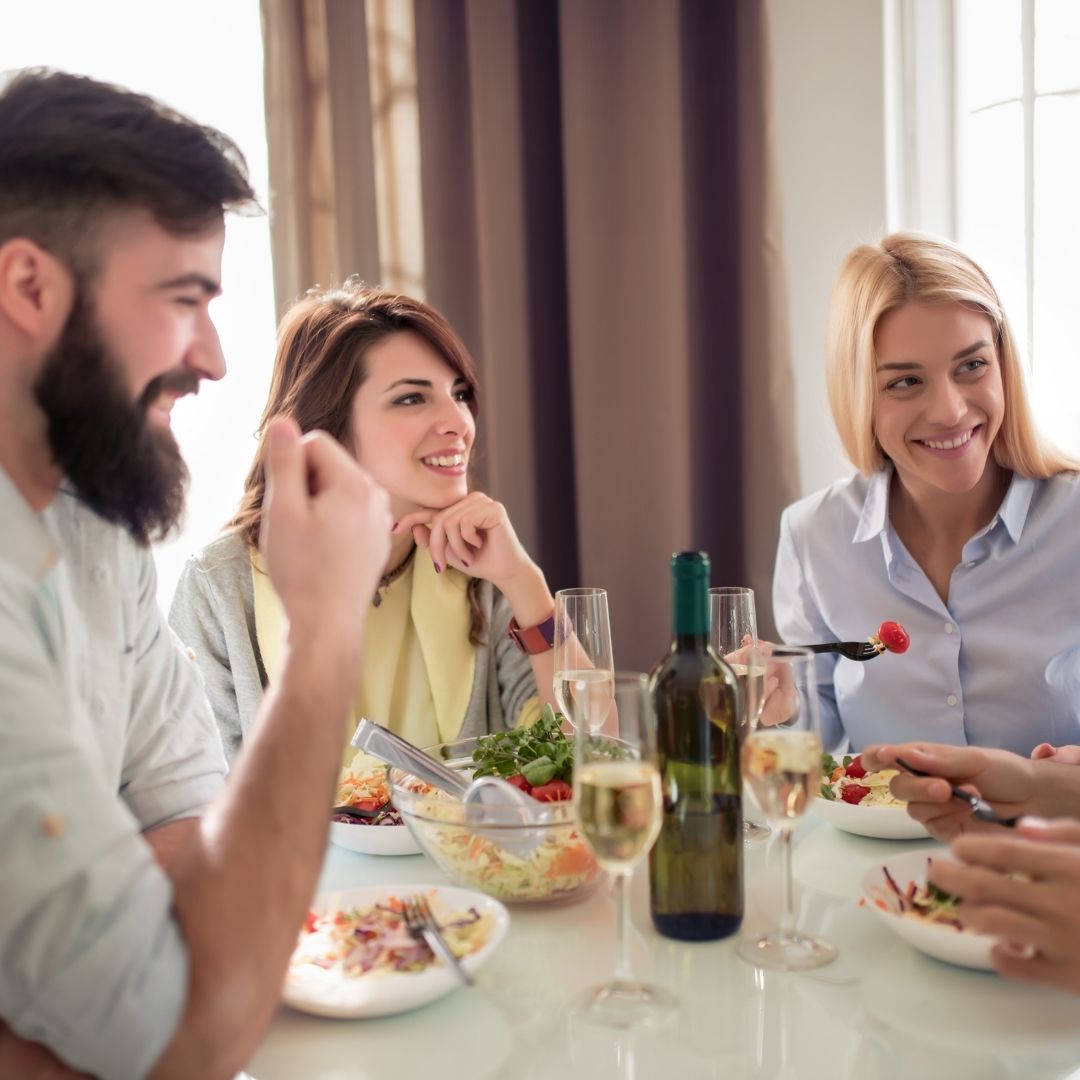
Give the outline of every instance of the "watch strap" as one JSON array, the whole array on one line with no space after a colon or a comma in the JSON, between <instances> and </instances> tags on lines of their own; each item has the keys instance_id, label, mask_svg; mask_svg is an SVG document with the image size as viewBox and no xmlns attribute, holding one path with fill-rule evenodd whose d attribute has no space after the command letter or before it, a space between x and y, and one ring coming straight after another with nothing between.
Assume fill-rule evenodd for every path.
<instances>
[{"instance_id":1,"label":"watch strap","mask_svg":"<svg viewBox=\"0 0 1080 1080\"><path fill-rule=\"evenodd\" d=\"M512 618L509 625L508 634L522 652L528 655L536 655L550 650L554 643L554 610L549 617L537 625L523 628L519 626L516 619Z\"/></svg>"}]
</instances>

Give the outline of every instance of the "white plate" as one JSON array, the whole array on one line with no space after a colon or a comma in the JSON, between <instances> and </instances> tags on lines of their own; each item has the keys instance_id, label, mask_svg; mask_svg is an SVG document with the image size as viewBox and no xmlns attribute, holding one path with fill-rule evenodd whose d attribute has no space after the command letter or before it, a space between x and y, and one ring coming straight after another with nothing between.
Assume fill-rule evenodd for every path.
<instances>
[{"instance_id":1,"label":"white plate","mask_svg":"<svg viewBox=\"0 0 1080 1080\"><path fill-rule=\"evenodd\" d=\"M396 856L418 854L421 850L408 827L404 824L398 825L377 825L355 824L331 821L329 839L334 844L352 851L366 854Z\"/></svg>"},{"instance_id":2,"label":"white plate","mask_svg":"<svg viewBox=\"0 0 1080 1080\"><path fill-rule=\"evenodd\" d=\"M978 970L993 971L989 953L996 940L991 937L923 921L916 917L900 915L893 891L885 883L883 867L887 868L899 888L903 890L911 880L922 886L926 881L927 860L954 861L946 848L933 848L909 852L886 859L867 870L863 877L863 893L868 905L888 928L917 949L932 957L961 966ZM890 906L885 911L874 902L880 898Z\"/></svg>"},{"instance_id":3,"label":"white plate","mask_svg":"<svg viewBox=\"0 0 1080 1080\"><path fill-rule=\"evenodd\" d=\"M440 961L420 972L376 972L354 977L345 977L336 972L309 967L298 973L289 972L283 990L283 1001L293 1008L320 1016L336 1018L362 1018L384 1016L411 1010L440 998L462 984ZM465 970L474 975L496 949L508 929L510 918L504 906L492 898L479 893L451 886L405 884L394 886L366 886L320 895L312 906L314 911L326 911L332 903L339 907L369 907L391 897L400 898L420 893L428 894L431 906L437 918L474 907L481 913L492 916L492 928L483 948L461 960Z\"/></svg>"},{"instance_id":4,"label":"white plate","mask_svg":"<svg viewBox=\"0 0 1080 1080\"><path fill-rule=\"evenodd\" d=\"M837 800L833 801L818 796L813 800L812 811L817 817L842 830L858 835L881 839L902 839L907 840L925 838L929 835L922 824L916 821L908 815L906 808L889 806L872 806L866 807Z\"/></svg>"}]
</instances>

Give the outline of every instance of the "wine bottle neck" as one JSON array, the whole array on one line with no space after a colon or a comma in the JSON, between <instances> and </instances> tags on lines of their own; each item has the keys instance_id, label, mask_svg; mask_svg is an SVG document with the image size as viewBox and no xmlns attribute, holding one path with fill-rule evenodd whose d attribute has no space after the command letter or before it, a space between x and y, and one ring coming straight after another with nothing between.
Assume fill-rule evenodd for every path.
<instances>
[{"instance_id":1,"label":"wine bottle neck","mask_svg":"<svg viewBox=\"0 0 1080 1080\"><path fill-rule=\"evenodd\" d=\"M702 576L695 579L675 578L673 592L673 633L677 641L681 639L700 639L707 643L709 632L709 617L708 584L707 578Z\"/></svg>"}]
</instances>

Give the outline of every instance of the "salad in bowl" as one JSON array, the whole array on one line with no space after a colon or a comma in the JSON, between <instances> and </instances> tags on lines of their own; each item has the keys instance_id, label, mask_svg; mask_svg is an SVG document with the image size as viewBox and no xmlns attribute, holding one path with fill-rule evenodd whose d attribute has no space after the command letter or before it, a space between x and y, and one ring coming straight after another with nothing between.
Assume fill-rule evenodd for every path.
<instances>
[{"instance_id":1,"label":"salad in bowl","mask_svg":"<svg viewBox=\"0 0 1080 1080\"><path fill-rule=\"evenodd\" d=\"M920 839L929 836L922 824L908 815L905 802L896 798L890 791L890 781L899 771L894 769L871 771L865 769L859 756L844 755L839 761L828 753L822 755L822 779L813 808L816 816L844 831L858 835L881 839Z\"/></svg>"},{"instance_id":2,"label":"salad in bowl","mask_svg":"<svg viewBox=\"0 0 1080 1080\"><path fill-rule=\"evenodd\" d=\"M498 775L539 804L527 823L513 807L462 802L396 766L388 770L392 799L421 848L458 884L511 903L548 903L582 897L597 884L602 872L577 825L572 802L573 742L562 731L559 717L548 707L533 726L429 747L425 751L470 778Z\"/></svg>"}]
</instances>

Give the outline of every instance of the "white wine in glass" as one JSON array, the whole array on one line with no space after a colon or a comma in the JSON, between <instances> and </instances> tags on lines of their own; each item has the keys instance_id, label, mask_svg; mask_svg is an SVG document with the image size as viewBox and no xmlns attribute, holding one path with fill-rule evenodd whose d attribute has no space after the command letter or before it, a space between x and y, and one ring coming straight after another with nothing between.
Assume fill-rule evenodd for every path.
<instances>
[{"instance_id":1,"label":"white wine in glass","mask_svg":"<svg viewBox=\"0 0 1080 1080\"><path fill-rule=\"evenodd\" d=\"M756 606L754 592L750 587L716 587L709 590L710 612L710 644L718 656L722 657L736 675L742 706L742 730L744 740L764 704L764 688L767 671L763 658L753 649L757 644ZM749 840L759 840L769 835L769 830L760 823L744 818L743 827L744 837ZM750 716L750 709L755 709L755 716Z\"/></svg>"},{"instance_id":2,"label":"white wine in glass","mask_svg":"<svg viewBox=\"0 0 1080 1080\"><path fill-rule=\"evenodd\" d=\"M639 673L616 673L613 677L613 706L608 727L603 733L591 732L587 723L576 727L573 802L582 835L602 867L614 876L617 936L616 968L611 982L585 991L573 1004L574 1015L590 1023L613 1028L627 1028L665 1016L678 1004L670 991L635 978L630 964L628 949L630 919L627 893L632 872L654 844L661 826L662 794L656 755L656 731L646 675Z\"/></svg>"},{"instance_id":3,"label":"white wine in glass","mask_svg":"<svg viewBox=\"0 0 1080 1080\"><path fill-rule=\"evenodd\" d=\"M780 927L754 940L744 938L737 950L741 957L759 967L790 971L816 968L833 960L837 952L832 944L798 930L791 863L793 830L814 799L820 782L821 760L820 719L813 654L809 649L774 645L768 649L767 662L781 684L793 687L798 699L797 721L791 727L762 726L760 702L750 701L751 730L744 740L741 753L743 781L749 785L771 825L777 829L783 860L783 889ZM751 648L748 663L765 665L764 648Z\"/></svg>"},{"instance_id":4,"label":"white wine in glass","mask_svg":"<svg viewBox=\"0 0 1080 1080\"><path fill-rule=\"evenodd\" d=\"M596 588L558 590L555 600L554 673L553 690L562 712L576 730L585 727L591 734L602 730L611 717L614 673L607 595L605 590Z\"/></svg>"}]
</instances>

